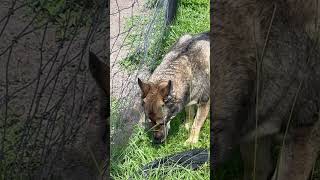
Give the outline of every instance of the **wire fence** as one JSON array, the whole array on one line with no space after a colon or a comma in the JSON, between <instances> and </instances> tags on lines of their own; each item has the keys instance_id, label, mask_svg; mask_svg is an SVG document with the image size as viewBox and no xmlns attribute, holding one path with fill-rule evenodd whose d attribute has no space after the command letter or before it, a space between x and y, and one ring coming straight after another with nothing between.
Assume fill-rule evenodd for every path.
<instances>
[{"instance_id":1,"label":"wire fence","mask_svg":"<svg viewBox=\"0 0 320 180\"><path fill-rule=\"evenodd\" d=\"M0 140L0 179L52 179L56 178L75 179L92 177L88 167L73 173L71 168L80 164L82 160L77 159L83 148L76 148L87 139L85 139L88 125L87 118L95 112L94 105L97 101L97 96L95 83L88 72L88 49L99 55L101 59L105 59L108 39L106 15L108 14L107 1L102 0L92 1L82 0L78 1L72 0L56 0L52 1L44 0L0 0L0 7ZM66 158L75 158L71 164L62 166L61 160L70 163Z\"/></svg>"},{"instance_id":2,"label":"wire fence","mask_svg":"<svg viewBox=\"0 0 320 180\"><path fill-rule=\"evenodd\" d=\"M140 101L140 91L138 87L138 78L147 79L151 72L160 62L164 54L163 49L160 48L167 29L174 17L177 10L177 1L159 0L147 1L143 2L134 0L130 1L120 0L111 1L110 24L111 22L110 35L110 42L111 92L112 99L111 116L111 147L124 145L127 143L132 131L133 125L137 124L141 119L142 115Z\"/></svg>"}]
</instances>

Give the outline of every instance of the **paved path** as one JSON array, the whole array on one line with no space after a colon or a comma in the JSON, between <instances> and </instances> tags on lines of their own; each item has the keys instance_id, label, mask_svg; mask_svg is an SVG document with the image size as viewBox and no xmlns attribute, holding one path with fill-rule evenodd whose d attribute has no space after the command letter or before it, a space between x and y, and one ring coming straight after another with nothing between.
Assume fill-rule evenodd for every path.
<instances>
[{"instance_id":1,"label":"paved path","mask_svg":"<svg viewBox=\"0 0 320 180\"><path fill-rule=\"evenodd\" d=\"M110 3L110 49L111 53L110 57L111 75L110 77L111 81L111 95L113 99L117 99L120 104L119 114L122 116L117 119L112 119L120 122L122 129L111 129L112 137L113 138L112 142L118 146L125 146L127 143L131 134L132 134L133 126L142 120L141 116L140 92L137 82L137 77L141 77L145 79L149 76L148 70L144 67L133 72L129 72L120 67L119 62L124 58L128 56L130 44L127 48L124 44L124 40L130 32L125 32L125 24L127 19L133 16L149 13L143 9L143 1L131 0L112 0Z\"/></svg>"},{"instance_id":2,"label":"paved path","mask_svg":"<svg viewBox=\"0 0 320 180\"><path fill-rule=\"evenodd\" d=\"M129 73L120 67L119 62L120 61L127 56L129 52L128 47L124 45L124 40L127 35L132 32L125 32L125 20L133 16L138 15L146 12L142 12L143 5L142 2L135 0L112 0L110 6L111 7L110 12L110 46L111 56L110 54L111 66L111 93L113 98L120 99L124 98L128 100L137 96L138 91L137 82L137 75L142 77L148 76L147 70L140 69L137 71Z\"/></svg>"}]
</instances>

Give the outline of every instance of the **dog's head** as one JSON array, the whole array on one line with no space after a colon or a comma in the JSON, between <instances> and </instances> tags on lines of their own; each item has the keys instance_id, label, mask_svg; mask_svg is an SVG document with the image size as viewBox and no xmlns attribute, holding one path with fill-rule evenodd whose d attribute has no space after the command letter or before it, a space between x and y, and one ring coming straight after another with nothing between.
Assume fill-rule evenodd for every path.
<instances>
[{"instance_id":1,"label":"dog's head","mask_svg":"<svg viewBox=\"0 0 320 180\"><path fill-rule=\"evenodd\" d=\"M170 126L170 120L176 115L179 110L176 106L172 99L172 81L170 80L161 82L156 84L152 83L147 83L142 81L138 78L138 83L140 88L142 92L141 100L145 115L146 119L151 126L153 133L154 143L163 143L167 137Z\"/></svg>"}]
</instances>

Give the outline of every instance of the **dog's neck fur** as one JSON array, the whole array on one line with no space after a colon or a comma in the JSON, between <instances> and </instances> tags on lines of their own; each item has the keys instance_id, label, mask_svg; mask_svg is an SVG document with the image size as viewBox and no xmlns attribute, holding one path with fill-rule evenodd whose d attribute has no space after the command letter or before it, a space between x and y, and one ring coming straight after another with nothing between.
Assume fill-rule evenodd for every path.
<instances>
[{"instance_id":1,"label":"dog's neck fur","mask_svg":"<svg viewBox=\"0 0 320 180\"><path fill-rule=\"evenodd\" d=\"M162 82L166 82L170 80L172 81L172 91L171 95L174 101L182 103L184 105L188 103L184 98L185 98L185 94L189 91L190 85L192 78L192 69L190 65L190 63L187 57L182 55L183 56L176 55L176 57L172 57L175 56L174 52L169 52L164 59L164 62L162 63L158 67L154 72L149 79L149 82L156 84Z\"/></svg>"}]
</instances>

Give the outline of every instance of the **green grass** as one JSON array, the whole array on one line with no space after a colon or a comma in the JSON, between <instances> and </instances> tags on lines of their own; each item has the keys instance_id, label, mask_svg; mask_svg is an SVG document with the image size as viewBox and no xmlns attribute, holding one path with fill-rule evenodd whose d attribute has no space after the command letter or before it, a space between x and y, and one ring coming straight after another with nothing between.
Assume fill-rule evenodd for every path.
<instances>
[{"instance_id":1,"label":"green grass","mask_svg":"<svg viewBox=\"0 0 320 180\"><path fill-rule=\"evenodd\" d=\"M146 179L142 174L141 171L142 166L158 158L164 157L175 153L190 149L190 146L184 146L184 143L188 136L188 132L184 127L181 120L184 119L184 113L182 113L171 122L171 128L166 143L162 145L153 145L150 135L145 132L143 127L137 125L131 138L128 146L124 149L119 149L115 150L112 147L111 154L111 174L114 179L128 179L129 177L135 179ZM195 171L185 168L177 166L169 167L163 167L149 171L147 179L200 179L209 179L210 170L208 164L206 164L199 169ZM207 120L201 131L199 142L193 147L209 148L210 132L209 120Z\"/></svg>"},{"instance_id":2,"label":"green grass","mask_svg":"<svg viewBox=\"0 0 320 180\"><path fill-rule=\"evenodd\" d=\"M132 53L126 58L120 61L120 64L123 69L130 71L135 70L139 67L139 63L143 60L144 62L149 68L152 71L160 64L163 57L169 51L171 46L176 42L176 40L185 34L195 34L208 31L210 30L210 16L209 12L210 8L209 0L178 0L178 9L176 18L174 22L168 27L164 29L164 20L159 17L154 20L155 22L152 28L154 29L153 33L149 35L148 42L148 52L141 51L141 45L142 47L144 42L143 35L143 30L144 26L148 25L152 20L152 16L135 16L127 19L125 28L127 30L131 28L131 32L125 40L125 44L130 44L131 48L130 50ZM163 10L158 12L164 16ZM140 47L140 51L136 50Z\"/></svg>"},{"instance_id":3,"label":"green grass","mask_svg":"<svg viewBox=\"0 0 320 180\"><path fill-rule=\"evenodd\" d=\"M209 10L210 10L209 0L180 0L178 4L177 18L175 22L169 27L168 31L167 36L164 41L164 52L168 52L173 43L184 34L189 34L193 35L199 33L205 32L210 30L210 14Z\"/></svg>"}]
</instances>

